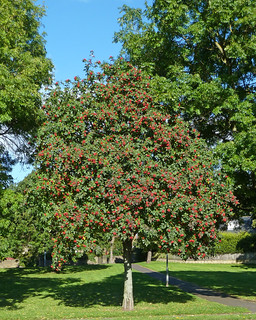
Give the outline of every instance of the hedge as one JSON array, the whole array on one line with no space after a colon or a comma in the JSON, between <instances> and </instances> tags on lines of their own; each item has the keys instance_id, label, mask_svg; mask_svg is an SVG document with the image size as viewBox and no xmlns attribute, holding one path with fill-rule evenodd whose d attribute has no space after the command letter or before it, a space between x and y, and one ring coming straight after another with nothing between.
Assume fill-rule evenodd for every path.
<instances>
[{"instance_id":1,"label":"hedge","mask_svg":"<svg viewBox=\"0 0 256 320\"><path fill-rule=\"evenodd\" d=\"M231 254L238 253L255 252L256 250L256 233L241 232L235 233L227 232L223 232L219 235L221 235L221 242L215 247L214 254Z\"/></svg>"}]
</instances>

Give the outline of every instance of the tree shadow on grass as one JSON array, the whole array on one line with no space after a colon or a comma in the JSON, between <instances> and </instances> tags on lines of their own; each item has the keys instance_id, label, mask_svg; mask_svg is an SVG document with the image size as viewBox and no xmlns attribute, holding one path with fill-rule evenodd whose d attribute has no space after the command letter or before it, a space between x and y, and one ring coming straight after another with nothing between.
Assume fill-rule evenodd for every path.
<instances>
[{"instance_id":1,"label":"tree shadow on grass","mask_svg":"<svg viewBox=\"0 0 256 320\"><path fill-rule=\"evenodd\" d=\"M232 268L243 269L247 269L245 270L252 269L256 269L256 264L244 263L240 263L242 264L236 264L231 266Z\"/></svg>"},{"instance_id":2,"label":"tree shadow on grass","mask_svg":"<svg viewBox=\"0 0 256 320\"><path fill-rule=\"evenodd\" d=\"M204 271L200 270L196 271L195 270L187 271L173 271L170 275L177 278L188 282L193 283L201 287L210 288L219 292L225 293L232 296L237 296L256 297L256 284L255 279L256 273L249 270L252 269L251 265L238 265L233 267L240 270L241 268L241 272L217 271ZM256 266L252 267L255 268Z\"/></svg>"},{"instance_id":3,"label":"tree shadow on grass","mask_svg":"<svg viewBox=\"0 0 256 320\"><path fill-rule=\"evenodd\" d=\"M12 310L22 308L21 303L28 298L37 296L40 299L51 298L57 300L59 304L72 307L82 307L87 308L95 305L108 306L119 306L122 304L123 286L124 275L120 267L120 273L96 281L86 282L77 274L73 277L71 272L88 272L88 279L90 279L90 275L87 268L79 267L74 267L68 273L67 269L65 277L58 275L49 277L45 276L41 278L37 276L38 272L27 273L27 271L20 270L10 271L0 273L1 292L0 297L0 307L6 307ZM144 302L155 304L156 303L166 304L170 302L184 303L194 299L191 295L184 292L175 287L166 288L162 283L143 274L134 272L133 276L134 280L134 295L135 303ZM100 270L100 266L89 266L90 270ZM24 273L29 276L24 277Z\"/></svg>"},{"instance_id":4,"label":"tree shadow on grass","mask_svg":"<svg viewBox=\"0 0 256 320\"><path fill-rule=\"evenodd\" d=\"M123 294L123 285L124 277L122 273L118 275L112 276L107 278L102 281L83 284L71 284L65 287L65 290L59 290L55 291L55 298L59 300L67 306L78 307L90 307L94 305L109 306L119 306L122 304ZM193 297L175 287L167 288L160 282L151 278L146 275L138 273L134 273L133 275L134 297L135 303L144 302L155 304L159 303L166 304L170 302L184 303L193 299Z\"/></svg>"},{"instance_id":5,"label":"tree shadow on grass","mask_svg":"<svg viewBox=\"0 0 256 320\"><path fill-rule=\"evenodd\" d=\"M158 303L167 304L171 302L178 303L185 303L194 300L193 296L183 291L176 287L172 286L167 287L160 281L152 278L147 275L138 272L134 272L133 275L134 295L135 303L143 302L152 303Z\"/></svg>"},{"instance_id":6,"label":"tree shadow on grass","mask_svg":"<svg viewBox=\"0 0 256 320\"><path fill-rule=\"evenodd\" d=\"M0 308L7 307L10 309L20 309L19 303L32 296L41 296L42 298L54 294L54 290L53 289L67 285L78 284L81 280L77 277L72 277L72 274L76 274L80 272L84 272L85 268L78 266L68 266L62 273L63 275L70 274L70 277L61 278L61 274L59 274L52 272L51 268L22 268L6 269L0 272ZM108 267L104 265L99 265L91 266L86 266L86 271L104 270ZM51 277L45 277L45 275L50 273ZM40 277L36 276L40 274Z\"/></svg>"}]
</instances>

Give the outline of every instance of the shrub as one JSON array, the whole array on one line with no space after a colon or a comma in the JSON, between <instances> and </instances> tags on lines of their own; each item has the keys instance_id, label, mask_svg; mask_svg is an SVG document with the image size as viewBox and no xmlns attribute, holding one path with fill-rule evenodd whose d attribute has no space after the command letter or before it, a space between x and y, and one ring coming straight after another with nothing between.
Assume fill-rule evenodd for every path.
<instances>
[{"instance_id":1,"label":"shrub","mask_svg":"<svg viewBox=\"0 0 256 320\"><path fill-rule=\"evenodd\" d=\"M256 234L251 234L247 232L231 233L227 232L223 232L222 234L221 232L221 241L220 243L216 245L215 249L214 254L230 254L237 253L254 252L256 247Z\"/></svg>"}]
</instances>

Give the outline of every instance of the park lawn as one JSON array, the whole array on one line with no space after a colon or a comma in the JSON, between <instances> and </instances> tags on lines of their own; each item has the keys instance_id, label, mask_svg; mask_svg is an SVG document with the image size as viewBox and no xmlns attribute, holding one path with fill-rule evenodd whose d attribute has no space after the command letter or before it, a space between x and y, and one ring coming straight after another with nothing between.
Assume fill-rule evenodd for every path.
<instances>
[{"instance_id":1,"label":"park lawn","mask_svg":"<svg viewBox=\"0 0 256 320\"><path fill-rule=\"evenodd\" d=\"M113 319L167 319L192 319L195 314L197 319L212 320L219 319L223 320L250 319L256 319L256 314L250 314L246 309L230 307L204 300L171 286L167 288L160 282L138 272L134 272L134 285L135 311L125 312L121 309L123 284L123 267L120 263L113 265L98 265L78 267L67 267L63 273L56 274L48 269L41 268L29 269L0 269L0 320L19 320L74 319L100 319L104 318Z\"/></svg>"},{"instance_id":2,"label":"park lawn","mask_svg":"<svg viewBox=\"0 0 256 320\"><path fill-rule=\"evenodd\" d=\"M195 263L173 262L169 261L168 266L170 276L173 276L185 281L191 282L204 287L213 289L217 291L221 292L247 300L256 301L256 265L236 264L223 264ZM166 261L154 261L150 263L139 263L144 266L155 271L166 273Z\"/></svg>"}]
</instances>

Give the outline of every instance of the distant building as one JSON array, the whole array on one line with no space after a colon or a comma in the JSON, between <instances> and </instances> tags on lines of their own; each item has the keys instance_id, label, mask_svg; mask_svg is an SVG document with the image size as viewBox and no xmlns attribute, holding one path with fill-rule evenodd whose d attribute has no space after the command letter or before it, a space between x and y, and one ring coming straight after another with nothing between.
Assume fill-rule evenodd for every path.
<instances>
[{"instance_id":1,"label":"distant building","mask_svg":"<svg viewBox=\"0 0 256 320\"><path fill-rule=\"evenodd\" d=\"M251 233L256 232L255 228L252 227L252 220L250 216L245 216L238 220L233 220L229 222L227 227L227 231L233 232L242 231L246 231Z\"/></svg>"}]
</instances>

